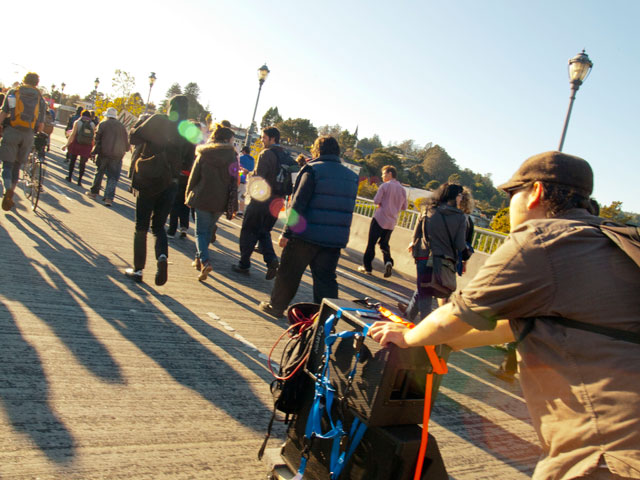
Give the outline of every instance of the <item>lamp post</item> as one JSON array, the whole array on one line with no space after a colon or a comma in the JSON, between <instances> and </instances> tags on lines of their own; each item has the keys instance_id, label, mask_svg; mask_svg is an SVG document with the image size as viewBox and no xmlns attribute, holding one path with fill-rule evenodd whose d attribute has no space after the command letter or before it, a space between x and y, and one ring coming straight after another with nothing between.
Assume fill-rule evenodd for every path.
<instances>
[{"instance_id":1,"label":"lamp post","mask_svg":"<svg viewBox=\"0 0 640 480\"><path fill-rule=\"evenodd\" d=\"M569 76L571 87L571 93L569 105L565 120L561 138L559 144L558 151L562 151L568 125L572 109L576 94L582 84L588 76L593 66L593 64L584 50L569 60L568 64Z\"/></svg>"},{"instance_id":2,"label":"lamp post","mask_svg":"<svg viewBox=\"0 0 640 480\"><path fill-rule=\"evenodd\" d=\"M94 81L95 91L94 89L94 94L93 109L95 109L98 91L98 87L100 83L100 81L98 77L96 77L96 79Z\"/></svg>"},{"instance_id":3,"label":"lamp post","mask_svg":"<svg viewBox=\"0 0 640 480\"><path fill-rule=\"evenodd\" d=\"M264 83L270 71L265 63L263 66L258 69L258 73L259 87L258 93L251 122L247 131L247 134L245 142L245 146L249 146L251 133L253 128L254 122L261 90L262 86Z\"/></svg>"},{"instance_id":4,"label":"lamp post","mask_svg":"<svg viewBox=\"0 0 640 480\"><path fill-rule=\"evenodd\" d=\"M154 84L157 78L155 74L155 72L151 72L150 76L148 77L149 79L149 91L147 100L146 105L145 112L148 112L149 108L149 104L151 91Z\"/></svg>"},{"instance_id":5,"label":"lamp post","mask_svg":"<svg viewBox=\"0 0 640 480\"><path fill-rule=\"evenodd\" d=\"M56 84L52 84L51 87L51 99L55 101L54 97L55 85Z\"/></svg>"}]
</instances>

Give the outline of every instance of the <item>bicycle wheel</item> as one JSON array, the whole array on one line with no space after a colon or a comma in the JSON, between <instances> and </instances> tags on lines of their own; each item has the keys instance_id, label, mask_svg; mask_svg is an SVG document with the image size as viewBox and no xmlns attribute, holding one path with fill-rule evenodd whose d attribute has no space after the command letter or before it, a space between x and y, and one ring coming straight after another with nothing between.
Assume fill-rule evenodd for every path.
<instances>
[{"instance_id":1,"label":"bicycle wheel","mask_svg":"<svg viewBox=\"0 0 640 480\"><path fill-rule=\"evenodd\" d=\"M32 184L32 191L31 198L32 210L35 211L37 207L40 194L42 189L43 167L43 160L36 160L33 167Z\"/></svg>"},{"instance_id":2,"label":"bicycle wheel","mask_svg":"<svg viewBox=\"0 0 640 480\"><path fill-rule=\"evenodd\" d=\"M29 155L29 156L23 167L23 180L22 182L24 193L27 199L31 201L32 192L34 165L36 162L36 154L33 150Z\"/></svg>"}]
</instances>

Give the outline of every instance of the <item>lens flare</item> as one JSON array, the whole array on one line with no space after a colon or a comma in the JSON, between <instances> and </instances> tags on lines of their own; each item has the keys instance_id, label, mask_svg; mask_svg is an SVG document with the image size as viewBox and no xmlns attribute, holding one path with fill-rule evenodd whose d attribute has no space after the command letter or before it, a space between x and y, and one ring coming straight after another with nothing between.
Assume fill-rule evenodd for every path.
<instances>
[{"instance_id":1,"label":"lens flare","mask_svg":"<svg viewBox=\"0 0 640 480\"><path fill-rule=\"evenodd\" d=\"M251 198L258 201L266 201L271 195L271 190L267 182L263 178L259 177L252 177L248 182L247 186L247 190Z\"/></svg>"},{"instance_id":2,"label":"lens flare","mask_svg":"<svg viewBox=\"0 0 640 480\"><path fill-rule=\"evenodd\" d=\"M277 218L284 207L284 199L282 198L274 198L271 202L269 207L271 215Z\"/></svg>"},{"instance_id":3,"label":"lens flare","mask_svg":"<svg viewBox=\"0 0 640 480\"><path fill-rule=\"evenodd\" d=\"M178 124L178 131L181 136L193 144L197 144L201 142L203 138L202 132L200 128L188 120L184 120Z\"/></svg>"},{"instance_id":4,"label":"lens flare","mask_svg":"<svg viewBox=\"0 0 640 480\"><path fill-rule=\"evenodd\" d=\"M174 122L178 120L179 116L177 112L173 111L168 114L168 116L169 120L174 121Z\"/></svg>"},{"instance_id":5,"label":"lens flare","mask_svg":"<svg viewBox=\"0 0 640 480\"><path fill-rule=\"evenodd\" d=\"M229 172L230 176L234 177L234 178L238 176L239 168L239 166L237 162L234 162L229 165Z\"/></svg>"},{"instance_id":6,"label":"lens flare","mask_svg":"<svg viewBox=\"0 0 640 480\"><path fill-rule=\"evenodd\" d=\"M304 217L300 216L296 211L292 209L289 214L287 222L287 226L295 233L301 233L307 228L307 223Z\"/></svg>"}]
</instances>

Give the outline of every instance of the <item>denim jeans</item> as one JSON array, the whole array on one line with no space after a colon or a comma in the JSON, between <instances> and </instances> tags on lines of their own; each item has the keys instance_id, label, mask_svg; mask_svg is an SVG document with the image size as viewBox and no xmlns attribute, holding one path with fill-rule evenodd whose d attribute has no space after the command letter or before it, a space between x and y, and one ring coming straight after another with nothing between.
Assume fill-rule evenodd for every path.
<instances>
[{"instance_id":1,"label":"denim jeans","mask_svg":"<svg viewBox=\"0 0 640 480\"><path fill-rule=\"evenodd\" d=\"M392 230L383 229L378 223L376 219L373 218L370 225L367 247L363 256L363 265L368 272L372 271L372 263L375 256L375 246L377 241L383 254L383 263L390 262L393 266L393 260L390 252L389 241L391 236Z\"/></svg>"},{"instance_id":2,"label":"denim jeans","mask_svg":"<svg viewBox=\"0 0 640 480\"><path fill-rule=\"evenodd\" d=\"M136 201L135 222L136 235L139 237L139 243L134 246L134 270L141 270L144 268L146 259L146 234L150 228L155 238L155 256L156 260L160 255L168 256L168 242L165 228L165 224L177 190L177 183L173 182L164 191L157 195L148 197L144 196L138 196ZM144 243L141 237L145 238Z\"/></svg>"},{"instance_id":3,"label":"denim jeans","mask_svg":"<svg viewBox=\"0 0 640 480\"><path fill-rule=\"evenodd\" d=\"M320 304L323 298L338 298L338 286L336 274L336 270L340 256L341 249L321 246L294 238L289 240L282 253L281 261L271 295L271 304L275 309L284 311L295 296L305 269L310 265L313 281L313 302Z\"/></svg>"},{"instance_id":4,"label":"denim jeans","mask_svg":"<svg viewBox=\"0 0 640 480\"><path fill-rule=\"evenodd\" d=\"M107 180L104 195L104 199L113 201L114 200L116 187L118 181L121 173L122 162L122 158L102 156L99 156L97 161L98 167L96 171L92 186L90 190L93 194L98 194L100 191L103 178L106 172Z\"/></svg>"},{"instance_id":5,"label":"denim jeans","mask_svg":"<svg viewBox=\"0 0 640 480\"><path fill-rule=\"evenodd\" d=\"M432 296L425 293L421 285L422 282L426 282L430 275L428 275L428 270L432 268L427 266L428 260L424 259L416 261L416 289L414 292L406 311L407 319L413 322L419 313L418 323L431 313L432 309Z\"/></svg>"},{"instance_id":6,"label":"denim jeans","mask_svg":"<svg viewBox=\"0 0 640 480\"><path fill-rule=\"evenodd\" d=\"M212 231L218 219L219 219L223 212L212 212L196 209L195 212L195 229L197 256L201 261L203 263L209 262L209 257L208 246L211 240Z\"/></svg>"}]
</instances>

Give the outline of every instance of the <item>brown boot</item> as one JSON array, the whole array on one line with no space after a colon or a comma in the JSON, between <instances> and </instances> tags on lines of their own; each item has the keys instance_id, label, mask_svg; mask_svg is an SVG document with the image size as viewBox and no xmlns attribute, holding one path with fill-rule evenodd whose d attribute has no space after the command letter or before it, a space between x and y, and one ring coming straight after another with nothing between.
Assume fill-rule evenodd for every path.
<instances>
[{"instance_id":1,"label":"brown boot","mask_svg":"<svg viewBox=\"0 0 640 480\"><path fill-rule=\"evenodd\" d=\"M13 199L14 191L8 188L4 194L2 201L2 209L6 211L10 211L14 205Z\"/></svg>"}]
</instances>

